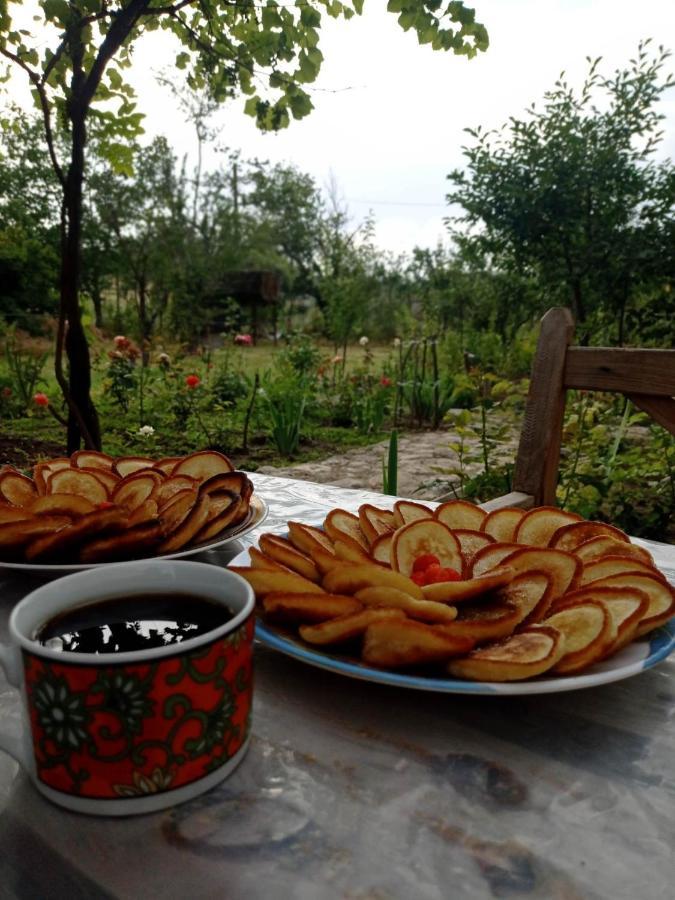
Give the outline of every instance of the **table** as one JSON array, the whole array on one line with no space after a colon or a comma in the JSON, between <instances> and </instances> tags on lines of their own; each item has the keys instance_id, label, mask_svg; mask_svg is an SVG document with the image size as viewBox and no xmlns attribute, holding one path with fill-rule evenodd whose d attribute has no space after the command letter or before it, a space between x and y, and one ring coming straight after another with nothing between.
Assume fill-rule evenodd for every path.
<instances>
[{"instance_id":1,"label":"table","mask_svg":"<svg viewBox=\"0 0 675 900\"><path fill-rule=\"evenodd\" d=\"M265 898L271 900L459 900L466 898L531 898L535 900L654 900L674 896L675 794L675 656L634 678L585 691L517 698L428 694L350 680L300 663L259 646L256 657L256 691L252 745L241 767L223 785L187 804L154 815L118 820L86 817L61 810L42 799L12 759L0 753L0 898ZM284 530L288 518L319 523L331 507L355 510L365 501L387 506L393 498L267 476L253 476L257 489L270 503L270 517L261 530ZM33 585L0 576L0 629L4 634L11 605ZM659 565L675 583L675 547L649 543ZM0 680L0 716L18 722L18 697ZM227 552L209 555L212 562L227 562Z\"/></svg>"}]
</instances>

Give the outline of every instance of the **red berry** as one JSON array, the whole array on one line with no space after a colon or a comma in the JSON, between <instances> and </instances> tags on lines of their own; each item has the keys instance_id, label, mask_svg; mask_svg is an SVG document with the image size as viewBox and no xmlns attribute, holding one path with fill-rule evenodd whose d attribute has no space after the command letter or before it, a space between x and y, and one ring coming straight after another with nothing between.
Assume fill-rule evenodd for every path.
<instances>
[{"instance_id":1,"label":"red berry","mask_svg":"<svg viewBox=\"0 0 675 900\"><path fill-rule=\"evenodd\" d=\"M457 581L461 580L461 574L452 568L440 568L435 577L436 582L440 582Z\"/></svg>"},{"instance_id":2,"label":"red berry","mask_svg":"<svg viewBox=\"0 0 675 900\"><path fill-rule=\"evenodd\" d=\"M430 565L440 565L440 561L436 555L430 553L426 553L416 558L414 562L412 572L418 572L425 571Z\"/></svg>"},{"instance_id":3,"label":"red berry","mask_svg":"<svg viewBox=\"0 0 675 900\"><path fill-rule=\"evenodd\" d=\"M410 575L411 579L416 585L421 586L427 583L426 580L426 572L420 571L414 572Z\"/></svg>"},{"instance_id":4,"label":"red berry","mask_svg":"<svg viewBox=\"0 0 675 900\"><path fill-rule=\"evenodd\" d=\"M105 509L112 508L115 504L110 501L105 500L107 501L102 501L98 503L98 508L101 509Z\"/></svg>"}]
</instances>

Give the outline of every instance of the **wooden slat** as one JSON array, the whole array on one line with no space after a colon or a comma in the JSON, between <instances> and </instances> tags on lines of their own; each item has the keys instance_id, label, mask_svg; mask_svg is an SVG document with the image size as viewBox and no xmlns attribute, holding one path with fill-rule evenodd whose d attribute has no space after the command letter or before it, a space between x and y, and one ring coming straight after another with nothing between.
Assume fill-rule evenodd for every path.
<instances>
[{"instance_id":1,"label":"wooden slat","mask_svg":"<svg viewBox=\"0 0 675 900\"><path fill-rule=\"evenodd\" d=\"M531 375L530 386L513 478L514 491L533 496L535 505L555 505L555 501L565 401L563 378L567 349L574 333L574 319L567 308L553 308L542 317L541 329Z\"/></svg>"},{"instance_id":2,"label":"wooden slat","mask_svg":"<svg viewBox=\"0 0 675 900\"><path fill-rule=\"evenodd\" d=\"M527 494L519 492L511 492L480 504L480 507L489 512L508 507L514 507L528 509L534 505L534 498L531 494Z\"/></svg>"},{"instance_id":3,"label":"wooden slat","mask_svg":"<svg viewBox=\"0 0 675 900\"><path fill-rule=\"evenodd\" d=\"M568 350L564 374L564 387L605 391L617 391L671 397L675 396L675 350L572 347Z\"/></svg>"},{"instance_id":4,"label":"wooden slat","mask_svg":"<svg viewBox=\"0 0 675 900\"><path fill-rule=\"evenodd\" d=\"M675 435L675 400L670 397L655 397L647 395L632 393L628 393L627 396L636 406L648 414L659 424L671 433Z\"/></svg>"}]
</instances>

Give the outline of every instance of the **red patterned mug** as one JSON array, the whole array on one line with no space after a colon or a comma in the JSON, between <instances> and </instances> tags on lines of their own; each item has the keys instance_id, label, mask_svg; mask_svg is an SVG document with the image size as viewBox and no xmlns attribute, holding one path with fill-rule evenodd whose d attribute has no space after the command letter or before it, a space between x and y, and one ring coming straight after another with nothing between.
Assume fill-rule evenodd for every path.
<instances>
[{"instance_id":1,"label":"red patterned mug","mask_svg":"<svg viewBox=\"0 0 675 900\"><path fill-rule=\"evenodd\" d=\"M22 687L25 722L20 740L0 733L0 748L7 750L26 768L37 788L49 799L69 809L90 814L126 815L151 812L189 800L217 784L233 771L246 753L250 734L252 691L252 660L254 596L249 584L233 572L203 563L169 560L123 563L70 575L45 584L26 596L13 610L9 624L11 645L0 647L0 660L12 684ZM83 604L140 593L190 593L223 606L223 625L178 643L147 649L96 654L49 649L34 638L43 623Z\"/></svg>"}]
</instances>

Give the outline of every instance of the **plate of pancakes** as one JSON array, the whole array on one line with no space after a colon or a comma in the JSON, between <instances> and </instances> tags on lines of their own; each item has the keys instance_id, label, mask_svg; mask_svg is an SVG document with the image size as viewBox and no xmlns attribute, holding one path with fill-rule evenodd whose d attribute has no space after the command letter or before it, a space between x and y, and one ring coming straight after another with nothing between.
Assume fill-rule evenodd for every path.
<instances>
[{"instance_id":1,"label":"plate of pancakes","mask_svg":"<svg viewBox=\"0 0 675 900\"><path fill-rule=\"evenodd\" d=\"M28 474L7 466L0 471L0 568L32 574L62 574L128 560L182 558L222 546L237 539L259 526L269 513L266 502L254 492L252 483L245 473L236 469L228 458L215 450L204 450L181 457L154 459L142 456L113 457L96 451L79 451L68 457L39 461Z\"/></svg>"},{"instance_id":2,"label":"plate of pancakes","mask_svg":"<svg viewBox=\"0 0 675 900\"><path fill-rule=\"evenodd\" d=\"M237 556L229 566L251 584L257 597L257 637L263 644L310 665L358 679L428 691L480 694L529 694L567 691L600 685L636 675L665 659L675 649L675 591L649 553L617 528L548 506L526 510L511 508L491 513L460 499L432 508L404 499L386 510L364 503L356 514L340 509L331 510L320 527L289 521L286 534L262 533L257 546Z\"/></svg>"}]
</instances>

